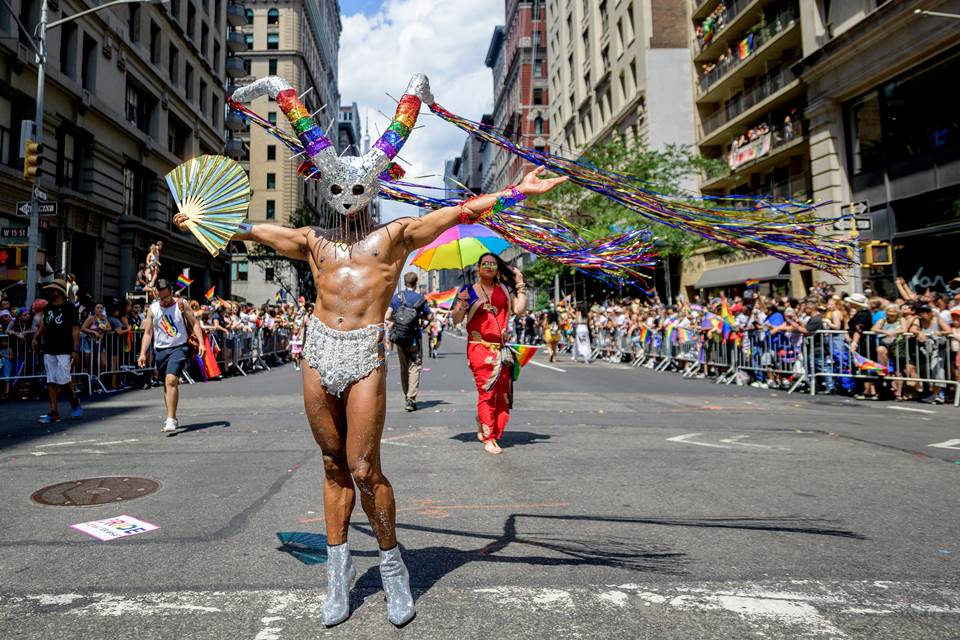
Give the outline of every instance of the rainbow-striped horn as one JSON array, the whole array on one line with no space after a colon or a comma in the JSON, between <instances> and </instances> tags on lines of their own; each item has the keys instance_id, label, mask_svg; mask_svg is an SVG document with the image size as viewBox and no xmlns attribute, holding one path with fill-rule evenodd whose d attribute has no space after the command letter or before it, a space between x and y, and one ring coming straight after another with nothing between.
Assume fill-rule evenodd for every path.
<instances>
[{"instance_id":1,"label":"rainbow-striped horn","mask_svg":"<svg viewBox=\"0 0 960 640\"><path fill-rule=\"evenodd\" d=\"M378 176L387 170L405 143L416 124L421 104L433 105L435 101L431 91L428 78L423 74L416 74L412 78L399 102L392 122L367 153L366 156L376 161Z\"/></svg>"},{"instance_id":2,"label":"rainbow-striped horn","mask_svg":"<svg viewBox=\"0 0 960 640\"><path fill-rule=\"evenodd\" d=\"M266 95L274 99L290 122L310 161L323 174L333 171L337 165L336 149L313 119L293 88L285 79L278 76L269 76L253 82L236 90L227 103L232 107Z\"/></svg>"}]
</instances>

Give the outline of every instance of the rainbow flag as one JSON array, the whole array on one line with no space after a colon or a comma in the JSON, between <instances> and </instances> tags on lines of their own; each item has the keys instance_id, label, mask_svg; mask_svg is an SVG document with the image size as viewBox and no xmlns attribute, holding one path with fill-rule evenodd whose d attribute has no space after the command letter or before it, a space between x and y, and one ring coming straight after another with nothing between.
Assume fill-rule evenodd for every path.
<instances>
[{"instance_id":1,"label":"rainbow flag","mask_svg":"<svg viewBox=\"0 0 960 640\"><path fill-rule=\"evenodd\" d=\"M213 302L214 298L216 297L215 294L215 286L213 286L205 293L205 297L208 301L209 302Z\"/></svg>"},{"instance_id":2,"label":"rainbow flag","mask_svg":"<svg viewBox=\"0 0 960 640\"><path fill-rule=\"evenodd\" d=\"M720 330L722 322L720 317L711 312L706 312L704 318L701 323L701 328L705 330Z\"/></svg>"},{"instance_id":3,"label":"rainbow flag","mask_svg":"<svg viewBox=\"0 0 960 640\"><path fill-rule=\"evenodd\" d=\"M664 338L664 342L668 344L672 344L674 342L674 338L676 327L673 322L669 322L665 325Z\"/></svg>"},{"instance_id":4,"label":"rainbow flag","mask_svg":"<svg viewBox=\"0 0 960 640\"><path fill-rule=\"evenodd\" d=\"M185 275L186 274L181 273L177 279L177 283L180 288L186 288L190 286L194 281Z\"/></svg>"},{"instance_id":5,"label":"rainbow flag","mask_svg":"<svg viewBox=\"0 0 960 640\"><path fill-rule=\"evenodd\" d=\"M649 328L645 325L641 325L639 337L641 344L646 344L650 339L650 332Z\"/></svg>"},{"instance_id":6,"label":"rainbow flag","mask_svg":"<svg viewBox=\"0 0 960 640\"><path fill-rule=\"evenodd\" d=\"M887 375L887 368L882 365L863 356L856 352L851 352L853 362L860 371L876 373L880 375Z\"/></svg>"},{"instance_id":7,"label":"rainbow flag","mask_svg":"<svg viewBox=\"0 0 960 640\"><path fill-rule=\"evenodd\" d=\"M695 339L695 334L690 329L677 327L677 334L678 342L684 343L685 342L689 342Z\"/></svg>"},{"instance_id":8,"label":"rainbow flag","mask_svg":"<svg viewBox=\"0 0 960 640\"><path fill-rule=\"evenodd\" d=\"M729 309L725 296L722 300L721 311L720 316L723 322L722 332L724 341L726 340L734 330L736 323L735 319Z\"/></svg>"},{"instance_id":9,"label":"rainbow flag","mask_svg":"<svg viewBox=\"0 0 960 640\"><path fill-rule=\"evenodd\" d=\"M446 309L451 307L456 297L458 291L458 287L455 287L446 291L438 292L432 292L425 295L425 298L429 301L437 302L439 307Z\"/></svg>"},{"instance_id":10,"label":"rainbow flag","mask_svg":"<svg viewBox=\"0 0 960 640\"><path fill-rule=\"evenodd\" d=\"M514 361L511 373L512 380L515 381L519 378L521 370L526 364L532 360L539 347L530 345L508 344L508 346L514 354Z\"/></svg>"},{"instance_id":11,"label":"rainbow flag","mask_svg":"<svg viewBox=\"0 0 960 640\"><path fill-rule=\"evenodd\" d=\"M759 279L749 279L745 281L745 286L749 288L757 287L759 285L760 281Z\"/></svg>"}]
</instances>

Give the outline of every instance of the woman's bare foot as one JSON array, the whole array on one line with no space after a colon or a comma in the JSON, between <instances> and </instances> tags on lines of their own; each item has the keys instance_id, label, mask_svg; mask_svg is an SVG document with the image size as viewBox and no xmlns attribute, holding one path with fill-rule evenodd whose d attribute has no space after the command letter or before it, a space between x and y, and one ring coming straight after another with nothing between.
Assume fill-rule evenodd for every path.
<instances>
[{"instance_id":1,"label":"woman's bare foot","mask_svg":"<svg viewBox=\"0 0 960 640\"><path fill-rule=\"evenodd\" d=\"M487 440L484 445L484 450L492 454L501 454L502 450L497 443L493 440Z\"/></svg>"},{"instance_id":2,"label":"woman's bare foot","mask_svg":"<svg viewBox=\"0 0 960 640\"><path fill-rule=\"evenodd\" d=\"M486 442L490 438L491 432L490 427L487 426L478 421L477 437L480 442Z\"/></svg>"}]
</instances>

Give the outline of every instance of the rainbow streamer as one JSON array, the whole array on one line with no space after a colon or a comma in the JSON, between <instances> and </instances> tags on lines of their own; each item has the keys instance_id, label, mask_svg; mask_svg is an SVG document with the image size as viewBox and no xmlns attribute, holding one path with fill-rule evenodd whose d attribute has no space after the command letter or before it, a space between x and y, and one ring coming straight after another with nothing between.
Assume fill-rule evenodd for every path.
<instances>
[{"instance_id":1,"label":"rainbow streamer","mask_svg":"<svg viewBox=\"0 0 960 640\"><path fill-rule=\"evenodd\" d=\"M537 346L516 344L507 344L514 356L513 366L511 372L511 377L513 381L518 380L522 369L526 364L530 362L539 349Z\"/></svg>"},{"instance_id":2,"label":"rainbow streamer","mask_svg":"<svg viewBox=\"0 0 960 640\"><path fill-rule=\"evenodd\" d=\"M728 198L717 198L689 196L680 197L663 195L646 188L635 178L548 153L520 146L491 128L451 113L438 104L429 106L434 114L481 140L495 145L537 166L543 166L581 186L622 205L650 220L738 249L770 256L837 275L855 264L855 243L849 239L819 234L816 229L833 224L834 220L816 216L818 206L793 201L773 202L762 198L741 196ZM747 210L713 204L724 200L750 200L754 206ZM541 233L551 231L548 225Z\"/></svg>"}]
</instances>

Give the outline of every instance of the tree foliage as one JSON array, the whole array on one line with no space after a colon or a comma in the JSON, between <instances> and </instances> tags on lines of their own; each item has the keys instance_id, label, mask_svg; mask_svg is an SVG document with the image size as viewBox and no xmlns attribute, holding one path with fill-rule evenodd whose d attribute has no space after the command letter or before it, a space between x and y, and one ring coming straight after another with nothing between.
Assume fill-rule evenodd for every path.
<instances>
[{"instance_id":1,"label":"tree foliage","mask_svg":"<svg viewBox=\"0 0 960 640\"><path fill-rule=\"evenodd\" d=\"M274 275L273 281L281 288L289 292L297 291L308 300L313 300L316 296L316 290L309 264L303 260L297 260L281 255L268 245L254 244L252 251L248 255L248 259L266 268L272 268ZM295 210L289 217L285 226L297 228L315 225L315 221L311 213L305 208L301 207Z\"/></svg>"},{"instance_id":2,"label":"tree foliage","mask_svg":"<svg viewBox=\"0 0 960 640\"><path fill-rule=\"evenodd\" d=\"M703 172L714 170L721 161L700 157L690 145L668 145L664 150L651 150L625 137L614 137L589 148L581 158L601 168L630 176L647 185L650 190L667 195L683 196L695 183L696 178ZM662 241L657 252L666 257L685 258L706 242L699 237L650 220L600 195L568 182L539 200L538 204L584 229L593 237L601 237L619 231L644 226L650 228L656 238Z\"/></svg>"}]
</instances>

